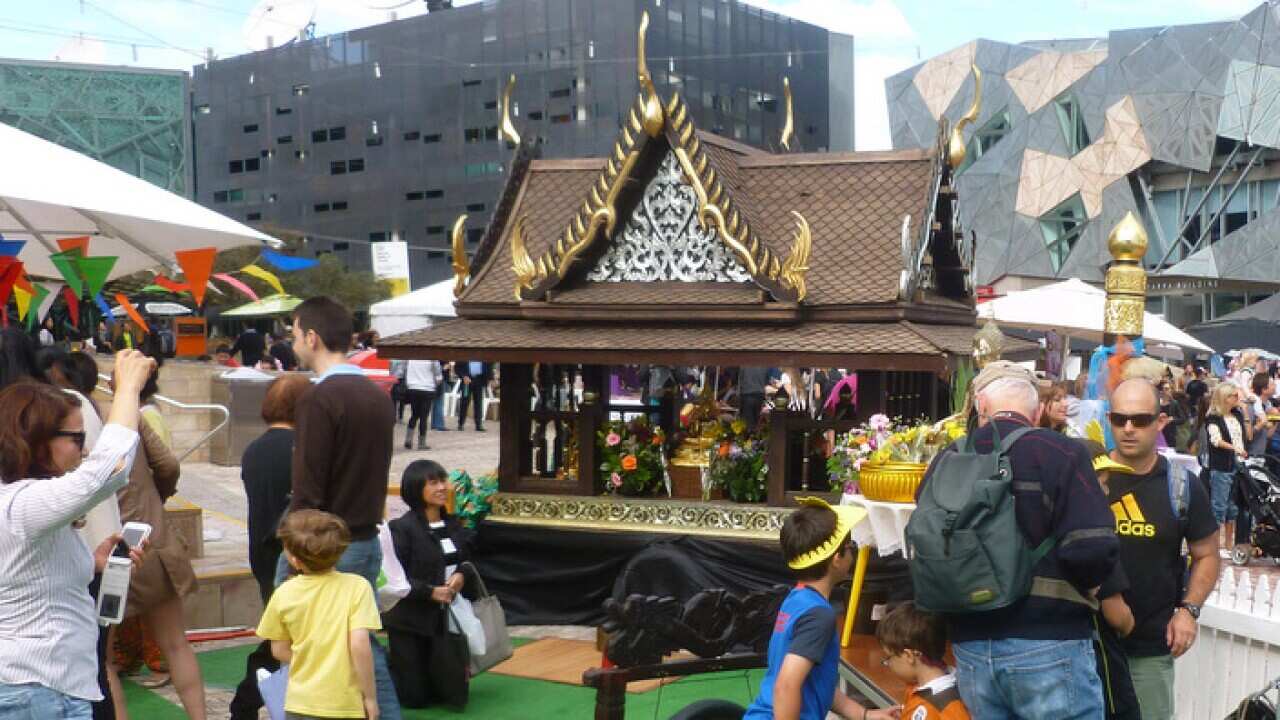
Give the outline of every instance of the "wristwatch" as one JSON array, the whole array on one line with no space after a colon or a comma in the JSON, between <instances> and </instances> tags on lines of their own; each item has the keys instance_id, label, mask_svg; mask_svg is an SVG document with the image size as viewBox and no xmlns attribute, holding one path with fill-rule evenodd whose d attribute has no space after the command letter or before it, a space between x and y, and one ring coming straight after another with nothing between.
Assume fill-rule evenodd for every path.
<instances>
[{"instance_id":1,"label":"wristwatch","mask_svg":"<svg viewBox=\"0 0 1280 720\"><path fill-rule=\"evenodd\" d=\"M1176 607L1184 609L1190 614L1193 619L1198 620L1200 615L1202 606L1198 604L1190 603L1185 601L1178 604Z\"/></svg>"}]
</instances>

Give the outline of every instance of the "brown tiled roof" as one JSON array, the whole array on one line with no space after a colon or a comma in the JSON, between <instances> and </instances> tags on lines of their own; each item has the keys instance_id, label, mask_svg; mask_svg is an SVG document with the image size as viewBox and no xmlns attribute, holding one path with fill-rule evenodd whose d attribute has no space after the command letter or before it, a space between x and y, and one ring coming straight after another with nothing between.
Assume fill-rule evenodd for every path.
<instances>
[{"instance_id":1,"label":"brown tiled roof","mask_svg":"<svg viewBox=\"0 0 1280 720\"><path fill-rule=\"evenodd\" d=\"M579 287L554 291L549 300L554 304L583 305L762 305L765 299L763 291L753 284L660 282L592 282Z\"/></svg>"},{"instance_id":2,"label":"brown tiled roof","mask_svg":"<svg viewBox=\"0 0 1280 720\"><path fill-rule=\"evenodd\" d=\"M751 364L815 366L829 364L862 369L941 370L947 366L946 355L957 351L951 347L941 347L908 323L805 323L790 325L683 325L650 323L626 325L539 322L524 320L459 319L380 340L379 349L384 356L463 360L574 362L591 363L627 362L642 363ZM955 346L964 337L971 338L976 329L963 325L944 341ZM965 354L970 341L963 341Z\"/></svg>"}]
</instances>

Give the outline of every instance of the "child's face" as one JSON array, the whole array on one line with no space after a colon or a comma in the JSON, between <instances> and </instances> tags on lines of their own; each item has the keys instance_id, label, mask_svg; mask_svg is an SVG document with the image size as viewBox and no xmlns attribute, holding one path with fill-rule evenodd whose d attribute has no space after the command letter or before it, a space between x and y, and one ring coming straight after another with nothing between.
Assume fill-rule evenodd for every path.
<instances>
[{"instance_id":1,"label":"child's face","mask_svg":"<svg viewBox=\"0 0 1280 720\"><path fill-rule=\"evenodd\" d=\"M882 645L881 649L885 657L880 663L886 667L897 677L905 682L912 684L917 683L917 673L920 662L918 651L906 649L895 652Z\"/></svg>"}]
</instances>

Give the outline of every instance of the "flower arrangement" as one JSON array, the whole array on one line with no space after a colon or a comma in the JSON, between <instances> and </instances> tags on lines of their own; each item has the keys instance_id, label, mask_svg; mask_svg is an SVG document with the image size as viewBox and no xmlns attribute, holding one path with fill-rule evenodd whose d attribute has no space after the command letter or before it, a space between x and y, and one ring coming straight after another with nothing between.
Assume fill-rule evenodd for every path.
<instances>
[{"instance_id":1,"label":"flower arrangement","mask_svg":"<svg viewBox=\"0 0 1280 720\"><path fill-rule=\"evenodd\" d=\"M762 502L766 498L768 469L766 464L767 452L767 434L751 434L745 421L738 419L731 421L721 421L712 433L715 443L707 476L706 490L715 487L721 488L730 499L736 502Z\"/></svg>"},{"instance_id":2,"label":"flower arrangement","mask_svg":"<svg viewBox=\"0 0 1280 720\"><path fill-rule=\"evenodd\" d=\"M601 459L600 469L604 478L604 491L609 494L618 494L631 496L650 495L665 484L665 435L662 429L651 427L646 417L640 416L626 422L610 421L598 434L598 449Z\"/></svg>"},{"instance_id":3,"label":"flower arrangement","mask_svg":"<svg viewBox=\"0 0 1280 720\"><path fill-rule=\"evenodd\" d=\"M866 424L836 437L835 445L826 465L832 490L847 494L857 492L860 474L865 466L880 466L890 462L926 465L949 444L965 434L964 424L959 418L949 418L939 424L922 420L909 424L899 419L892 419L882 414L872 415Z\"/></svg>"},{"instance_id":4,"label":"flower arrangement","mask_svg":"<svg viewBox=\"0 0 1280 720\"><path fill-rule=\"evenodd\" d=\"M498 483L496 475L486 475L474 480L466 471L455 470L450 473L449 477L455 491L455 515L466 527L474 529L491 511L491 497L498 492Z\"/></svg>"}]
</instances>

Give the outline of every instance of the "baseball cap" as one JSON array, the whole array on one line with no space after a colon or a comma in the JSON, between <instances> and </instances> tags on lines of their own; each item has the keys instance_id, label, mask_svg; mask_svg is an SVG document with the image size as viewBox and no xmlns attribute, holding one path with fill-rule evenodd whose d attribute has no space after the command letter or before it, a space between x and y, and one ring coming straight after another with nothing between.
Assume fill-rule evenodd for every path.
<instances>
[{"instance_id":1,"label":"baseball cap","mask_svg":"<svg viewBox=\"0 0 1280 720\"><path fill-rule=\"evenodd\" d=\"M1034 388L1038 387L1037 378L1033 372L1020 364L1006 360L995 360L985 366L973 381L972 385L975 393L980 392L986 387L997 380L1006 379L1020 380L1028 383Z\"/></svg>"}]
</instances>

